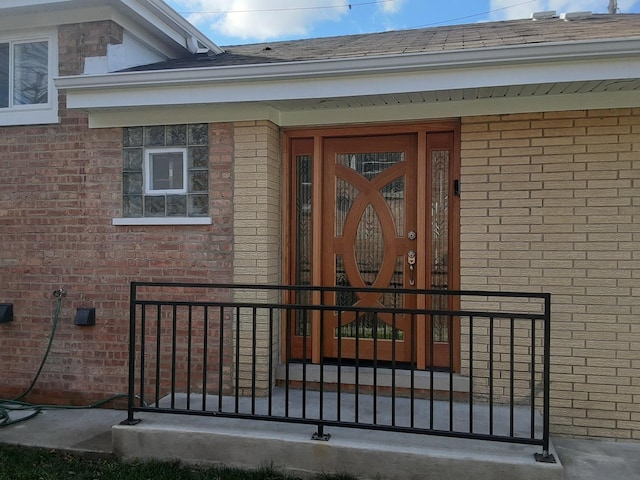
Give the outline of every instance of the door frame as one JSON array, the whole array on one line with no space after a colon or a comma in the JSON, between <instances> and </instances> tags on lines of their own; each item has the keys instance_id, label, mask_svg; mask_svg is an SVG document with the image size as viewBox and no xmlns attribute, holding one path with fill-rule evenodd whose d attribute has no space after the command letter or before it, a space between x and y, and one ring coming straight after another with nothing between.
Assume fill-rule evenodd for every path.
<instances>
[{"instance_id":1,"label":"door frame","mask_svg":"<svg viewBox=\"0 0 640 480\"><path fill-rule=\"evenodd\" d=\"M295 154L295 142L299 143L304 140L313 157L312 179L323 179L323 144L326 137L350 137L380 135L417 134L417 160L418 178L428 178L427 134L449 133L453 136L449 183L449 261L448 280L449 290L460 290L460 262L459 258L460 230L460 198L457 194L460 176L460 119L451 119L442 121L392 124L350 125L312 128L289 128L282 131L282 158L283 162L282 189L282 267L283 285L295 285L295 264L296 242L295 222L289 220L295 217L295 202L293 161ZM320 319L319 312L312 312L310 336L305 345L287 344L289 334L283 318L282 358L286 359L296 348L303 349L313 363L321 363ZM323 188L312 188L312 239L322 239L321 223L323 216ZM454 347L453 370L460 371L460 336L459 319L456 318L451 343ZM431 195L431 183L418 181L417 188L417 202L427 202ZM431 229L423 222L419 222L417 234L429 244L431 240ZM322 265L322 249L312 247L311 265ZM322 267L312 270L312 286L322 285ZM418 285L427 285L427 269L418 269L416 279ZM417 368L426 369L426 355L421 355L418 348ZM419 297L417 308L425 308L424 297ZM313 292L313 303L321 301L319 292ZM428 332L418 332L425 339ZM451 297L458 304L459 299ZM293 302L293 298L283 300ZM459 308L457 304L450 307Z\"/></svg>"}]
</instances>

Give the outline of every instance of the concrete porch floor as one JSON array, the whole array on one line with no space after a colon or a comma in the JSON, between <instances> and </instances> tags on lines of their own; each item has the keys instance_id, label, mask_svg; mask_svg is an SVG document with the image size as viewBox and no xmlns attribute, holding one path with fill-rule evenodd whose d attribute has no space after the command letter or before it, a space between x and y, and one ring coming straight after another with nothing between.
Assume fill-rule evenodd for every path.
<instances>
[{"instance_id":1,"label":"concrete porch floor","mask_svg":"<svg viewBox=\"0 0 640 480\"><path fill-rule=\"evenodd\" d=\"M186 394L178 393L172 399L169 395L160 401L159 407L183 410L215 412L222 405L221 411L248 415L297 418L318 419L364 424L438 430L443 432L450 431L463 434L471 432L481 435L509 436L511 421L513 421L513 437L531 438L531 410L529 406L514 406L512 413L507 406L494 404L492 418L488 404L476 402L471 406L468 402L424 399L417 396L412 400L406 397L392 397L379 394L375 397L370 394L328 391L321 393L315 390L304 390L290 388L288 393L284 387L273 387L271 397L242 397L224 396L220 403L217 395L192 394L188 399ZM542 438L542 417L534 410L534 438ZM528 446L535 451L542 449L535 446ZM333 427L338 433L343 427ZM312 424L306 429L316 429Z\"/></svg>"}]
</instances>

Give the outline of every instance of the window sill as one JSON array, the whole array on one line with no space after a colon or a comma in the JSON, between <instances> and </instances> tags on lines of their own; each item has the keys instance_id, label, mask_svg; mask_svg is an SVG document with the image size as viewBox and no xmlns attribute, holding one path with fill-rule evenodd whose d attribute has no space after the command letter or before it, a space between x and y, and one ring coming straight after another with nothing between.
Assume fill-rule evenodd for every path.
<instances>
[{"instance_id":1,"label":"window sill","mask_svg":"<svg viewBox=\"0 0 640 480\"><path fill-rule=\"evenodd\" d=\"M165 225L211 225L213 220L209 217L141 217L137 218L112 218L112 224L118 226L151 226L156 225L160 226Z\"/></svg>"},{"instance_id":2,"label":"window sill","mask_svg":"<svg viewBox=\"0 0 640 480\"><path fill-rule=\"evenodd\" d=\"M44 109L40 110L36 109L30 109L21 111L17 111L14 109L3 109L0 112L0 126L40 125L41 124L55 124L60 123L57 109Z\"/></svg>"}]
</instances>

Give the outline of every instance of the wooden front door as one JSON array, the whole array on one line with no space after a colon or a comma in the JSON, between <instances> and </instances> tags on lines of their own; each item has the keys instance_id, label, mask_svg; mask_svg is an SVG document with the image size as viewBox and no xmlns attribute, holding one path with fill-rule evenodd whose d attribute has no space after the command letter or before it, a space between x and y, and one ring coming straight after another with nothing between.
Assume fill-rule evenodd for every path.
<instances>
[{"instance_id":1,"label":"wooden front door","mask_svg":"<svg viewBox=\"0 0 640 480\"><path fill-rule=\"evenodd\" d=\"M415 135L391 135L370 137L331 138L324 141L322 272L324 285L385 288L409 288L415 286L416 268L425 257L416 240L417 220L416 189L417 141ZM324 357L340 357L355 358L370 360L392 360L395 347L395 360L402 362L410 362L412 335L409 315L393 315L387 312L349 311L339 316L332 312L326 312L323 324ZM330 301L339 306L383 308L390 307L415 308L416 296L358 292L335 294ZM408 263L410 255L416 262L411 269Z\"/></svg>"},{"instance_id":2,"label":"wooden front door","mask_svg":"<svg viewBox=\"0 0 640 480\"><path fill-rule=\"evenodd\" d=\"M290 133L288 138L289 174L291 188L288 202L295 210L289 213L289 283L306 285L366 287L397 289L457 289L457 200L453 194L457 165L455 144L456 126L439 124L434 132L424 126L378 132L369 127L362 133L349 135L336 129ZM387 313L379 310L390 308L452 307L444 296L364 292L325 293L321 303L350 307L351 312L315 314L300 313L289 327L292 334L289 354L294 358L354 358L415 364L419 369L432 365L452 368L450 356L452 342L459 341L450 334L451 318L420 318L416 315ZM314 303L311 294L300 293L297 303Z\"/></svg>"}]
</instances>

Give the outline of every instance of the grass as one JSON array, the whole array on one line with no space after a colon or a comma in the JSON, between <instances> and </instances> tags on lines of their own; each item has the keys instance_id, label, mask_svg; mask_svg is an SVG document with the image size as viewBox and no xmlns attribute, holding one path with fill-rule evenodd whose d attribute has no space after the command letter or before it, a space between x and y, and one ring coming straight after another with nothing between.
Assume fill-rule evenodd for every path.
<instances>
[{"instance_id":1,"label":"grass","mask_svg":"<svg viewBox=\"0 0 640 480\"><path fill-rule=\"evenodd\" d=\"M0 480L170 480L299 480L299 477L283 473L269 465L256 470L246 470L222 467L208 468L196 468L174 463L155 462L139 463L123 463L111 458L93 458L50 450L4 445L0 444ZM346 474L321 474L314 478L318 480L357 480L357 478Z\"/></svg>"}]
</instances>

